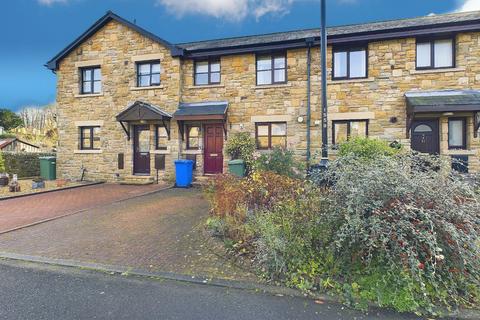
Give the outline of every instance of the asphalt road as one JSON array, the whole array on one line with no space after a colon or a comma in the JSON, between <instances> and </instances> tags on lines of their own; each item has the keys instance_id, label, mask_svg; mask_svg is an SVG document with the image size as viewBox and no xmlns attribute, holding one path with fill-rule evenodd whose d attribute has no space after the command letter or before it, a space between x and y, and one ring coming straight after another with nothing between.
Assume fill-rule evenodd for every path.
<instances>
[{"instance_id":1,"label":"asphalt road","mask_svg":"<svg viewBox=\"0 0 480 320\"><path fill-rule=\"evenodd\" d=\"M253 320L260 319L395 319L413 319L413 317L401 316L392 312L377 311L366 315L346 308L340 305L326 303L320 304L310 300L299 298L274 296L262 293L211 286L107 274L92 271L42 265L22 262L0 261L0 319L63 319L193 319L197 320L208 319L234 320L243 319Z\"/></svg>"}]
</instances>

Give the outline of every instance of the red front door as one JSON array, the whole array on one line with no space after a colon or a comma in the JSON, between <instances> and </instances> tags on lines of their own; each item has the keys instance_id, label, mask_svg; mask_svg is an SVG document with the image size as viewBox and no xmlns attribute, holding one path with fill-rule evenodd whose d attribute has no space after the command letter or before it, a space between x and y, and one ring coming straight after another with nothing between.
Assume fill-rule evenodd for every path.
<instances>
[{"instance_id":1,"label":"red front door","mask_svg":"<svg viewBox=\"0 0 480 320\"><path fill-rule=\"evenodd\" d=\"M215 174L223 172L223 126L220 124L206 124L204 132L204 172L208 174Z\"/></svg>"}]
</instances>

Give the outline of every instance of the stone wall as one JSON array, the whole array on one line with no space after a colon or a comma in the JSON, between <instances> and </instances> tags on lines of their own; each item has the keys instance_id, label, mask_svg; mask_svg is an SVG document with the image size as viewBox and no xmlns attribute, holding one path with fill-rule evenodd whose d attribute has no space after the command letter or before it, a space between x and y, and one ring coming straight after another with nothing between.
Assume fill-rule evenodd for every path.
<instances>
[{"instance_id":1,"label":"stone wall","mask_svg":"<svg viewBox=\"0 0 480 320\"><path fill-rule=\"evenodd\" d=\"M180 61L172 57L168 49L117 22L112 21L61 61L57 74L58 78L57 91L59 133L58 164L59 177L76 179L82 165L86 170L86 179L114 181L133 173L133 140L127 140L127 136L119 123L115 120L115 116L136 100L142 100L158 106L168 112L173 113L178 107L180 87ZM136 88L136 60L161 59L161 83L159 87L146 89ZM79 66L101 65L103 91L98 95L79 95ZM101 151L88 151L78 150L78 125L89 121L102 123L100 136L101 142ZM173 162L178 156L178 139L176 123L172 120L171 127L172 134L166 157L167 171L172 171ZM118 153L124 153L125 157L124 170L117 170ZM154 139L152 131L151 145L153 150ZM154 168L154 156L150 167Z\"/></svg>"},{"instance_id":2,"label":"stone wall","mask_svg":"<svg viewBox=\"0 0 480 320\"><path fill-rule=\"evenodd\" d=\"M168 112L173 113L180 102L229 101L227 130L229 135L234 132L245 131L255 135L255 122L287 121L287 146L294 150L299 159L306 159L306 123L296 121L300 116L305 119L307 108L307 48L287 50L287 84L256 87L255 54L230 55L221 57L221 84L209 86L193 86L193 61L172 58L169 50L116 22L110 22L85 42L61 62L58 71L58 114L59 130L58 167L59 177L75 178L83 165L87 171L87 179L114 181L132 174L133 162L132 145L119 123L115 121L115 116L136 100L142 100L158 106ZM480 32L457 35L457 67L448 70L420 71L415 70L415 38L373 42L368 45L369 67L367 80L331 81L332 47L328 51L329 136L331 134L331 120L369 119L369 135L391 141L397 140L408 147L410 142L406 135L406 110L404 93L411 90L452 89L480 89ZM311 135L313 162L318 161L321 143L320 72L320 51L315 47L312 51ZM166 153L166 172L172 172L174 159L186 157L187 152L197 154L198 165L197 174L203 174L202 150L186 150L185 142L181 142L177 121L171 121L171 137L167 151L153 151L154 136L152 131L152 152ZM160 87L143 89L135 88L136 70L134 61L160 59L162 72ZM79 96L79 66L101 64L103 83L102 95ZM78 150L78 126L89 121L101 124L101 151L88 152ZM468 120L468 151L449 151L446 145L446 117L441 117L441 153L465 153L471 156L470 166L474 170L480 170L480 164L478 160L479 139L473 137L472 120ZM117 153L125 153L125 166L123 170L117 170ZM151 165L153 176L154 158L152 154Z\"/></svg>"}]
</instances>

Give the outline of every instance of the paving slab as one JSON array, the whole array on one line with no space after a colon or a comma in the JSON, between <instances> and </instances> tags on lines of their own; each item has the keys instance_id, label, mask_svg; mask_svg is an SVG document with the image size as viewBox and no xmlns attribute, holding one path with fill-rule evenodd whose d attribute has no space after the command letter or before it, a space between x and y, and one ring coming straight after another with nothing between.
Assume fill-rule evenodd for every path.
<instances>
[{"instance_id":1,"label":"paving slab","mask_svg":"<svg viewBox=\"0 0 480 320\"><path fill-rule=\"evenodd\" d=\"M0 251L28 255L95 263L117 265L151 271L171 272L219 278L252 281L258 280L255 276L216 254L209 249L202 232L202 228L209 211L209 205L199 188L190 189L169 189L124 201L113 203L38 225L0 235Z\"/></svg>"},{"instance_id":2,"label":"paving slab","mask_svg":"<svg viewBox=\"0 0 480 320\"><path fill-rule=\"evenodd\" d=\"M35 194L18 198L8 199L0 201L0 233L53 218L66 215L87 209L108 204L117 201L161 189L167 186L163 184L155 184L144 186L132 186L112 184L98 184L100 185L84 186L72 189L68 189L39 194Z\"/></svg>"}]
</instances>

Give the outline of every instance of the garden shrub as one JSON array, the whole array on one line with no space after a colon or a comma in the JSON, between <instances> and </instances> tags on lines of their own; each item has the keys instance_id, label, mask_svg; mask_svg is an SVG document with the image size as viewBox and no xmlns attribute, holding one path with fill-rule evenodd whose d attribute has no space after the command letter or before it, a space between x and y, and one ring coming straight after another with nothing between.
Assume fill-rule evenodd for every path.
<instances>
[{"instance_id":1,"label":"garden shrub","mask_svg":"<svg viewBox=\"0 0 480 320\"><path fill-rule=\"evenodd\" d=\"M329 181L328 187L320 188L308 182L290 178L270 172L255 172L251 177L242 179L226 176L219 177L212 185L210 196L213 216L221 221L210 222L216 230L222 230L224 236L247 245L252 258L269 279L282 281L289 285L305 290L329 290L341 294L347 303L359 308L366 308L368 302L374 302L381 306L392 307L399 311L436 314L439 306L452 309L461 306L471 307L480 304L480 196L471 180L450 171L450 160L439 157L403 152L399 153L378 153L367 161L355 153L346 153L334 160L321 178Z\"/></svg>"},{"instance_id":2,"label":"garden shrub","mask_svg":"<svg viewBox=\"0 0 480 320\"><path fill-rule=\"evenodd\" d=\"M236 240L249 241L250 235L247 231L245 225L249 217L253 215L253 212L261 210L269 210L277 204L289 199L293 199L303 192L303 183L299 180L293 179L270 172L254 172L249 176L242 179L233 175L226 174L217 176L211 180L206 188L206 195L210 202L213 216L224 218L225 224L225 235Z\"/></svg>"},{"instance_id":3,"label":"garden shrub","mask_svg":"<svg viewBox=\"0 0 480 320\"><path fill-rule=\"evenodd\" d=\"M391 156L397 154L401 150L401 146L397 143L393 144L390 144L384 140L367 138L357 137L349 140L339 145L339 149L338 154L339 157L348 156L352 156L364 159L371 159L375 158L379 156Z\"/></svg>"},{"instance_id":4,"label":"garden shrub","mask_svg":"<svg viewBox=\"0 0 480 320\"><path fill-rule=\"evenodd\" d=\"M5 164L2 154L2 152L0 152L0 173L6 172L5 171Z\"/></svg>"},{"instance_id":5,"label":"garden shrub","mask_svg":"<svg viewBox=\"0 0 480 320\"><path fill-rule=\"evenodd\" d=\"M232 135L229 139L225 147L226 151L230 156L232 160L241 159L245 161L247 172L250 172L252 168L254 163L254 159L253 155L255 151L256 147L255 141L248 132L240 132Z\"/></svg>"},{"instance_id":6,"label":"garden shrub","mask_svg":"<svg viewBox=\"0 0 480 320\"><path fill-rule=\"evenodd\" d=\"M285 176L292 178L297 178L301 177L304 166L300 162L295 160L293 151L287 150L283 148L275 147L271 152L262 154L255 162L255 168L260 171L269 171Z\"/></svg>"},{"instance_id":7,"label":"garden shrub","mask_svg":"<svg viewBox=\"0 0 480 320\"><path fill-rule=\"evenodd\" d=\"M448 160L434 156L414 154L405 154L394 156L379 156L366 162L351 155L343 157L333 162L326 174L332 181L330 194L336 210L332 211L332 219L343 220L333 239L335 256L341 263L346 280L357 284L357 293L353 296L360 300L373 300L385 306L391 306L400 311L415 311L421 308L432 313L436 304L451 307L462 305L471 306L479 302L480 274L480 197L475 193L474 186L460 175L450 172L450 164Z\"/></svg>"},{"instance_id":8,"label":"garden shrub","mask_svg":"<svg viewBox=\"0 0 480 320\"><path fill-rule=\"evenodd\" d=\"M35 177L40 175L40 162L39 157L50 156L55 156L55 153L46 153L8 152L4 152L3 157L5 165L5 171L11 175L16 174L20 178L31 177Z\"/></svg>"}]
</instances>

